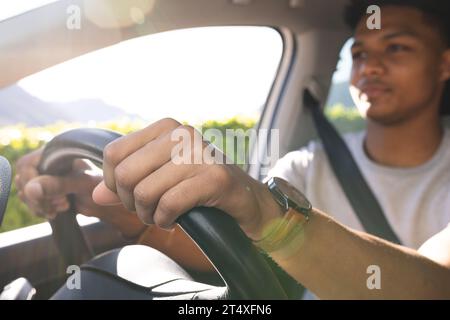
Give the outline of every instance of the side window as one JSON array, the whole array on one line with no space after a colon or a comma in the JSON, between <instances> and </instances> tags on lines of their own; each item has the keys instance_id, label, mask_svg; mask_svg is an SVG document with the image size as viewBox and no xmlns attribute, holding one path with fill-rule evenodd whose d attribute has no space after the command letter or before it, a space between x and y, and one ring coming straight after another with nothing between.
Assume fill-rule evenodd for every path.
<instances>
[{"instance_id":1,"label":"side window","mask_svg":"<svg viewBox=\"0 0 450 320\"><path fill-rule=\"evenodd\" d=\"M350 48L353 43L353 39L349 39L343 47L340 54L340 58L335 72L333 76L332 83L327 100L325 112L330 121L333 123L340 133L343 133L357 131L364 129L365 125L365 121L364 120L355 106L349 91L350 85L350 76L352 61Z\"/></svg>"},{"instance_id":2,"label":"side window","mask_svg":"<svg viewBox=\"0 0 450 320\"><path fill-rule=\"evenodd\" d=\"M90 126L107 128L126 133L139 129L161 118L171 117L204 129L250 129L258 122L277 71L283 51L282 38L276 30L266 27L208 27L173 31L141 37L117 44L63 63L23 79L16 84L0 90L0 154L6 157L14 166L18 158L48 141L56 134L73 127ZM10 199L0 232L11 230L44 221L32 216L19 198L14 184ZM228 156L234 157L235 149L225 150Z\"/></svg>"}]
</instances>

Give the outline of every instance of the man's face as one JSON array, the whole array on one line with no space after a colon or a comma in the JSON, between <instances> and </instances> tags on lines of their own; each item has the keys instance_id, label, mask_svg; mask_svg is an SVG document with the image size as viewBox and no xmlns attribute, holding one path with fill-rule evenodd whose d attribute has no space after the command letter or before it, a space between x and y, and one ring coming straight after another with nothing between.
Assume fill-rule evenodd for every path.
<instances>
[{"instance_id":1,"label":"man's face","mask_svg":"<svg viewBox=\"0 0 450 320\"><path fill-rule=\"evenodd\" d=\"M450 50L446 50L445 44L438 29L432 26L423 13L413 8L397 6L382 7L381 13L382 25L381 30L369 30L366 25L366 18L361 19L355 33L355 42L352 48L353 63L351 79L351 92L356 103L366 114L368 118L376 122L388 125L398 123L416 116L433 107L438 114L439 102L445 82L450 76Z\"/></svg>"}]
</instances>

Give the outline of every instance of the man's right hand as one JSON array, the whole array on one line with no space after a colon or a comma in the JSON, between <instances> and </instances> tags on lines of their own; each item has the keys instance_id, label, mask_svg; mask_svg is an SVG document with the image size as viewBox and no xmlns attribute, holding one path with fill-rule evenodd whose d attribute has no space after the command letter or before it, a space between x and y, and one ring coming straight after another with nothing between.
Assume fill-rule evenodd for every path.
<instances>
[{"instance_id":1,"label":"man's right hand","mask_svg":"<svg viewBox=\"0 0 450 320\"><path fill-rule=\"evenodd\" d=\"M26 203L33 213L39 216L53 219L57 214L69 210L67 195L71 194L75 196L75 207L76 211L88 216L94 216L116 227L124 237L132 239L142 235L139 239L139 243L151 246L166 254L185 267L202 271L210 271L214 269L198 248L180 228L170 232L156 228L147 229L147 226L143 224L135 213L129 211L120 204L109 206L101 206L93 202L92 197L93 188L102 181L101 170L97 176L89 163L81 160L74 161L73 169L68 175L60 177L43 175L39 175L37 168L42 154L42 148L21 157L16 164L16 174L15 181L20 199Z\"/></svg>"},{"instance_id":2,"label":"man's right hand","mask_svg":"<svg viewBox=\"0 0 450 320\"><path fill-rule=\"evenodd\" d=\"M42 154L43 149L39 149L24 156L18 160L16 167L16 174L15 181L20 199L25 202L35 215L52 219L59 213L69 210L69 202L67 196L72 193L75 197L75 209L84 215L101 217L108 208L98 205L93 202L91 194L94 188L102 179L101 173L95 174L92 166L87 162L83 160L78 160L74 161L72 170L69 174L60 177L44 175L39 175L37 168L39 162Z\"/></svg>"}]
</instances>

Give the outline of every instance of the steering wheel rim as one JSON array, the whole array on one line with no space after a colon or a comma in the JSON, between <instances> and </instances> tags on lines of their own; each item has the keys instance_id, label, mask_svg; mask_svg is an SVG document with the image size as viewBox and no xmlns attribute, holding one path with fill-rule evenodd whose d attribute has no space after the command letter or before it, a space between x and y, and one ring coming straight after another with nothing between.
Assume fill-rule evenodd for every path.
<instances>
[{"instance_id":1,"label":"steering wheel rim","mask_svg":"<svg viewBox=\"0 0 450 320\"><path fill-rule=\"evenodd\" d=\"M179 217L177 222L181 227L199 247L211 262L226 285L223 298L240 299L286 299L288 296L267 262L236 223L230 216L215 208L197 207ZM45 146L38 169L41 174L63 175L71 170L73 160L79 158L91 160L98 165L102 164L103 150L106 145L122 135L108 130L88 128L89 129L74 129L58 135ZM93 257L92 251L87 243L77 222L74 207L73 206L66 212L58 215L51 223L54 238L57 246L66 263L79 265Z\"/></svg>"}]
</instances>

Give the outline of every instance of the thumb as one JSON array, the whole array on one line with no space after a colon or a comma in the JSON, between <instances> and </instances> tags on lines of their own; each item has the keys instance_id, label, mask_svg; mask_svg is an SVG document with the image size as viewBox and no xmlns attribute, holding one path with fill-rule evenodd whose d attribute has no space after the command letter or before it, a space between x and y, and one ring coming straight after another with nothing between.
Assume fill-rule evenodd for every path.
<instances>
[{"instance_id":1,"label":"thumb","mask_svg":"<svg viewBox=\"0 0 450 320\"><path fill-rule=\"evenodd\" d=\"M44 195L44 191L41 183L40 183L39 179L36 178L31 180L25 185L24 190L25 197L35 202L38 202L43 199Z\"/></svg>"},{"instance_id":2,"label":"thumb","mask_svg":"<svg viewBox=\"0 0 450 320\"><path fill-rule=\"evenodd\" d=\"M33 201L38 202L46 198L52 198L60 196L64 196L69 193L67 189L67 185L61 177L47 176L39 176L32 179L25 185L24 189L25 197Z\"/></svg>"},{"instance_id":3,"label":"thumb","mask_svg":"<svg viewBox=\"0 0 450 320\"><path fill-rule=\"evenodd\" d=\"M83 194L88 190L92 190L95 184L93 184L93 178L83 174L74 174L67 176L56 176L44 175L33 178L24 186L24 191L26 198L38 202L45 199L51 199L65 196L69 194ZM87 191L88 195L90 191Z\"/></svg>"},{"instance_id":4,"label":"thumb","mask_svg":"<svg viewBox=\"0 0 450 320\"><path fill-rule=\"evenodd\" d=\"M92 196L94 202L99 205L106 206L116 205L121 203L121 201L118 195L107 188L103 180L101 183L97 185L93 191Z\"/></svg>"}]
</instances>

